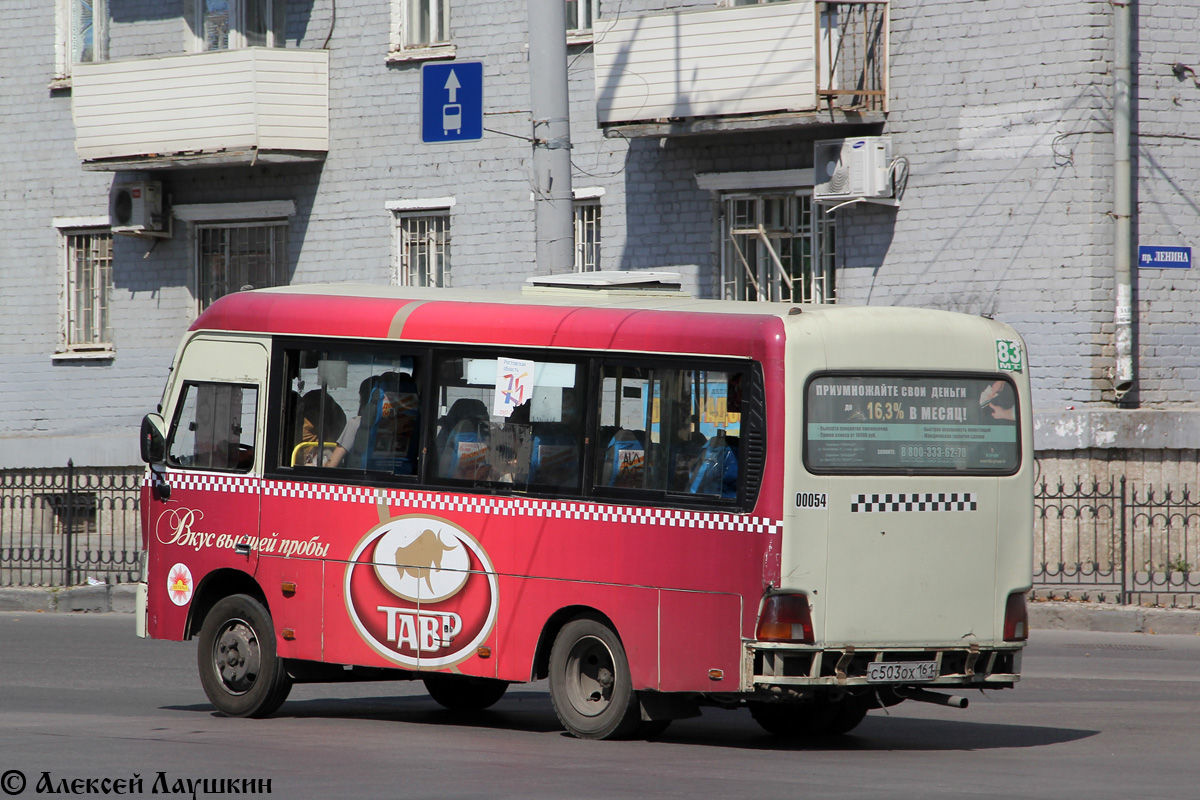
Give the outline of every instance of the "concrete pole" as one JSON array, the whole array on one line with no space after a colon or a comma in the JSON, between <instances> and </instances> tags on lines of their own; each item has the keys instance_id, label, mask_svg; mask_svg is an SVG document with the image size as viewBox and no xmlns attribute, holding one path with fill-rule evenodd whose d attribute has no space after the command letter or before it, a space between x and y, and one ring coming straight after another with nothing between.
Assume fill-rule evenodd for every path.
<instances>
[{"instance_id":1,"label":"concrete pole","mask_svg":"<svg viewBox=\"0 0 1200 800\"><path fill-rule=\"evenodd\" d=\"M1115 224L1114 237L1114 279L1115 287L1114 338L1115 360L1112 383L1118 401L1134 387L1136 379L1134 367L1133 338L1134 325L1133 288L1133 248L1132 233L1134 180L1131 165L1131 138L1132 116L1131 103L1132 69L1135 35L1132 23L1134 0L1114 3L1114 40L1115 56L1113 112L1114 180L1113 215Z\"/></svg>"},{"instance_id":2,"label":"concrete pole","mask_svg":"<svg viewBox=\"0 0 1200 800\"><path fill-rule=\"evenodd\" d=\"M533 146L531 181L535 204L536 274L554 274L574 271L574 220L571 170L565 8L564 0L528 0L530 87Z\"/></svg>"}]
</instances>

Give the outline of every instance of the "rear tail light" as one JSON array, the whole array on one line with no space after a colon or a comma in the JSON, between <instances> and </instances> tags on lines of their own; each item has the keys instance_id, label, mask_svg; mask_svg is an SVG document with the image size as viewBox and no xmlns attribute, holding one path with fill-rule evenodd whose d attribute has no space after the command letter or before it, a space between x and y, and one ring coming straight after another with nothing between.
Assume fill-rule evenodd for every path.
<instances>
[{"instance_id":1,"label":"rear tail light","mask_svg":"<svg viewBox=\"0 0 1200 800\"><path fill-rule=\"evenodd\" d=\"M756 637L759 641L814 644L814 635L810 607L805 594L778 594L769 596L765 600L757 628Z\"/></svg>"},{"instance_id":2,"label":"rear tail light","mask_svg":"<svg viewBox=\"0 0 1200 800\"><path fill-rule=\"evenodd\" d=\"M1028 617L1025 596L1025 592L1018 592L1008 595L1005 612L1003 637L1004 641L1026 641L1028 637Z\"/></svg>"}]
</instances>

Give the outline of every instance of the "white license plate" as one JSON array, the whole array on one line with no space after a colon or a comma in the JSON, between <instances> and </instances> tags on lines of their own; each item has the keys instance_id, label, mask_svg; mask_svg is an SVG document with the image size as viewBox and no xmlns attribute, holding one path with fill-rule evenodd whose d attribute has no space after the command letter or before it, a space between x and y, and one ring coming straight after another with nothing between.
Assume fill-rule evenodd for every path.
<instances>
[{"instance_id":1,"label":"white license plate","mask_svg":"<svg viewBox=\"0 0 1200 800\"><path fill-rule=\"evenodd\" d=\"M867 676L869 682L910 682L931 681L940 676L936 660L926 662L869 662Z\"/></svg>"}]
</instances>

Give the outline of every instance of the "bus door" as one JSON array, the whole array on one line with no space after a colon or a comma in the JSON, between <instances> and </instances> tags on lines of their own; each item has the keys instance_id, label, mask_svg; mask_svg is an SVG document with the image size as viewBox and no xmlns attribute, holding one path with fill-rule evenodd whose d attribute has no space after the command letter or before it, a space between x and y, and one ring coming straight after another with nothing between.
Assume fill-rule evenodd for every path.
<instances>
[{"instance_id":1,"label":"bus door","mask_svg":"<svg viewBox=\"0 0 1200 800\"><path fill-rule=\"evenodd\" d=\"M257 547L248 546L259 539L259 521L262 426L267 351L261 343L197 338L187 344L175 369L175 379L164 411L168 426L165 463L154 466L153 489L146 493L148 532L157 542L149 551L150 605L154 618L147 620L151 635L180 639L194 592L210 571L225 566L254 574L257 564ZM153 602L155 592L162 591L170 603Z\"/></svg>"}]
</instances>

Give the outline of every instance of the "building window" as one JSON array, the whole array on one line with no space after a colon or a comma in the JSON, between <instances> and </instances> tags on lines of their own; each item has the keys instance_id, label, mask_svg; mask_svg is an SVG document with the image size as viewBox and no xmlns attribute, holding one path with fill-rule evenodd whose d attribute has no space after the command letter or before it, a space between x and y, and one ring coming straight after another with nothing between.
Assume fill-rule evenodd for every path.
<instances>
[{"instance_id":1,"label":"building window","mask_svg":"<svg viewBox=\"0 0 1200 800\"><path fill-rule=\"evenodd\" d=\"M57 33L56 75L61 78L70 77L73 64L99 62L107 59L107 35L108 21L107 0L57 0Z\"/></svg>"},{"instance_id":2,"label":"building window","mask_svg":"<svg viewBox=\"0 0 1200 800\"><path fill-rule=\"evenodd\" d=\"M449 0L399 0L399 4L394 15L398 22L396 29L399 41L393 41L393 49L416 48L426 48L449 44L450 38L450 9Z\"/></svg>"},{"instance_id":3,"label":"building window","mask_svg":"<svg viewBox=\"0 0 1200 800\"><path fill-rule=\"evenodd\" d=\"M287 221L281 220L241 223L204 224L196 226L198 289L197 294L201 311L222 296L236 291L270 287L286 283L287 265Z\"/></svg>"},{"instance_id":4,"label":"building window","mask_svg":"<svg viewBox=\"0 0 1200 800\"><path fill-rule=\"evenodd\" d=\"M66 256L65 275L65 322L64 351L111 351L110 300L112 285L113 241L112 234L106 230L64 231Z\"/></svg>"},{"instance_id":5,"label":"building window","mask_svg":"<svg viewBox=\"0 0 1200 800\"><path fill-rule=\"evenodd\" d=\"M396 282L401 286L446 287L451 286L450 235L450 225L449 208L397 214L397 269Z\"/></svg>"},{"instance_id":6,"label":"building window","mask_svg":"<svg viewBox=\"0 0 1200 800\"><path fill-rule=\"evenodd\" d=\"M768 194L733 194L722 196L722 297L733 300L833 303L835 296L834 276L835 244L834 217L813 201L810 192L780 192Z\"/></svg>"},{"instance_id":7,"label":"building window","mask_svg":"<svg viewBox=\"0 0 1200 800\"><path fill-rule=\"evenodd\" d=\"M590 33L599 11L599 0L565 0L566 20L566 28L568 36Z\"/></svg>"},{"instance_id":8,"label":"building window","mask_svg":"<svg viewBox=\"0 0 1200 800\"><path fill-rule=\"evenodd\" d=\"M575 200L574 207L575 272L587 272L600 270L601 223L601 206L598 199Z\"/></svg>"},{"instance_id":9,"label":"building window","mask_svg":"<svg viewBox=\"0 0 1200 800\"><path fill-rule=\"evenodd\" d=\"M196 0L197 33L201 43L200 50L209 51L261 46L271 46L275 44L276 15L275 0Z\"/></svg>"}]
</instances>

